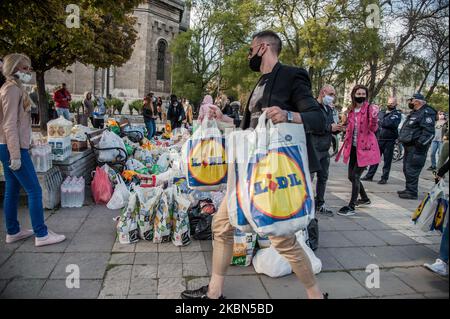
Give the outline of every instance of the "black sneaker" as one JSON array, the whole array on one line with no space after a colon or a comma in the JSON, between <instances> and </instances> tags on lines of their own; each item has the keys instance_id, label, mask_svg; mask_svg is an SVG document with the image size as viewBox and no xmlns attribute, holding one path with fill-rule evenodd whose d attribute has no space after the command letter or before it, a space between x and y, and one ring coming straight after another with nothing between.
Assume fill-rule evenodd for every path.
<instances>
[{"instance_id":1,"label":"black sneaker","mask_svg":"<svg viewBox=\"0 0 450 319\"><path fill-rule=\"evenodd\" d=\"M399 195L403 193L407 193L409 191L405 190L400 190L402 191L397 191L397 192Z\"/></svg>"},{"instance_id":2,"label":"black sneaker","mask_svg":"<svg viewBox=\"0 0 450 319\"><path fill-rule=\"evenodd\" d=\"M362 207L369 206L371 203L370 199L358 199L355 204L355 207Z\"/></svg>"},{"instance_id":3,"label":"black sneaker","mask_svg":"<svg viewBox=\"0 0 450 319\"><path fill-rule=\"evenodd\" d=\"M323 205L319 207L316 211L317 213L322 215L331 217L335 215L334 214L333 211L330 210Z\"/></svg>"},{"instance_id":4,"label":"black sneaker","mask_svg":"<svg viewBox=\"0 0 450 319\"><path fill-rule=\"evenodd\" d=\"M208 290L208 286L203 286L198 289L194 290L187 290L183 291L180 295L182 300L183 299L210 299L207 295ZM225 297L223 295L218 298L219 299L225 299Z\"/></svg>"},{"instance_id":5,"label":"black sneaker","mask_svg":"<svg viewBox=\"0 0 450 319\"><path fill-rule=\"evenodd\" d=\"M427 168L428 171L432 171L436 170L436 167L430 166L431 167Z\"/></svg>"},{"instance_id":6,"label":"black sneaker","mask_svg":"<svg viewBox=\"0 0 450 319\"><path fill-rule=\"evenodd\" d=\"M413 200L417 200L419 196L406 192L404 193L399 194L399 197L403 199Z\"/></svg>"},{"instance_id":7,"label":"black sneaker","mask_svg":"<svg viewBox=\"0 0 450 319\"><path fill-rule=\"evenodd\" d=\"M371 177L365 176L361 178L361 181L373 181L373 178Z\"/></svg>"},{"instance_id":8,"label":"black sneaker","mask_svg":"<svg viewBox=\"0 0 450 319\"><path fill-rule=\"evenodd\" d=\"M354 207L348 206L343 206L337 213L338 215L343 216L352 216L356 214L355 209Z\"/></svg>"},{"instance_id":9,"label":"black sneaker","mask_svg":"<svg viewBox=\"0 0 450 319\"><path fill-rule=\"evenodd\" d=\"M381 185L387 184L387 180L383 179L382 179L377 183Z\"/></svg>"}]
</instances>

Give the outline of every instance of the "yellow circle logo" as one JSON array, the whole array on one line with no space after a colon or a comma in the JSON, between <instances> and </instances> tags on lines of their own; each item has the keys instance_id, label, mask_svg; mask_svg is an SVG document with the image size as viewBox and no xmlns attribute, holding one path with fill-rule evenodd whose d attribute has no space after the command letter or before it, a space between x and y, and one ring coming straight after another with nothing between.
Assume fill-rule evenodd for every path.
<instances>
[{"instance_id":1,"label":"yellow circle logo","mask_svg":"<svg viewBox=\"0 0 450 319\"><path fill-rule=\"evenodd\" d=\"M190 159L188 167L190 173L193 178L200 183L207 185L214 185L220 183L227 173L227 165L226 152L221 140L213 139L203 140L195 145L192 149L189 155L189 159Z\"/></svg>"},{"instance_id":2,"label":"yellow circle logo","mask_svg":"<svg viewBox=\"0 0 450 319\"><path fill-rule=\"evenodd\" d=\"M263 214L275 219L287 219L295 215L302 210L307 198L307 187L304 174L298 163L284 153L278 152L269 152L268 154L257 161L251 173L250 184L250 196L253 207Z\"/></svg>"}]
</instances>

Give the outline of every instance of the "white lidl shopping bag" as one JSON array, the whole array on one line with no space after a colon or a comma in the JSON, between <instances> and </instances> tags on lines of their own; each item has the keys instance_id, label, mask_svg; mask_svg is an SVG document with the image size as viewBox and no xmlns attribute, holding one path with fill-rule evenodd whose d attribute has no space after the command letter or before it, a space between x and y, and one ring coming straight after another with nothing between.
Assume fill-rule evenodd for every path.
<instances>
[{"instance_id":1,"label":"white lidl shopping bag","mask_svg":"<svg viewBox=\"0 0 450 319\"><path fill-rule=\"evenodd\" d=\"M446 198L446 188L444 180L441 180L439 183L435 184L419 205L413 214L412 220L417 227L421 230L425 232L436 230L443 232L444 225L445 225L448 218L448 201Z\"/></svg>"},{"instance_id":2,"label":"white lidl shopping bag","mask_svg":"<svg viewBox=\"0 0 450 319\"><path fill-rule=\"evenodd\" d=\"M261 236L283 236L295 234L299 230L306 229L309 222L314 216L314 199L308 164L308 158L305 133L303 125L287 123L275 125L268 119L267 124L265 111L260 118L256 129L252 133L255 138L249 138L249 159L245 169L238 168L239 179L245 181L245 189L242 193L248 192L248 200L243 202L244 207L243 211L252 228Z\"/></svg>"},{"instance_id":3,"label":"white lidl shopping bag","mask_svg":"<svg viewBox=\"0 0 450 319\"><path fill-rule=\"evenodd\" d=\"M183 165L189 188L204 191L223 190L226 186L228 165L225 147L225 138L222 134L217 126L216 121L212 121L204 120L201 125L194 133L190 139L184 144L182 152L183 154Z\"/></svg>"}]
</instances>

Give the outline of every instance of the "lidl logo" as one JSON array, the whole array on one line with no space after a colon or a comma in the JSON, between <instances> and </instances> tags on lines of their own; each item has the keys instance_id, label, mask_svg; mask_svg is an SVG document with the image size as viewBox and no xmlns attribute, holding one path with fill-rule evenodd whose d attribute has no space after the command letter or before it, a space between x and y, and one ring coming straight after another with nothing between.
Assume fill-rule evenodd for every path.
<instances>
[{"instance_id":1,"label":"lidl logo","mask_svg":"<svg viewBox=\"0 0 450 319\"><path fill-rule=\"evenodd\" d=\"M189 162L188 167L190 175L195 181L205 185L215 185L221 183L226 176L227 172L227 161L225 148L221 139L209 139L207 140L203 140L195 144L191 149L189 156Z\"/></svg>"},{"instance_id":2,"label":"lidl logo","mask_svg":"<svg viewBox=\"0 0 450 319\"><path fill-rule=\"evenodd\" d=\"M307 186L302 169L294 158L289 152L271 151L256 161L250 173L249 188L252 208L267 216L277 219L287 219L301 212L308 197L307 190Z\"/></svg>"}]
</instances>

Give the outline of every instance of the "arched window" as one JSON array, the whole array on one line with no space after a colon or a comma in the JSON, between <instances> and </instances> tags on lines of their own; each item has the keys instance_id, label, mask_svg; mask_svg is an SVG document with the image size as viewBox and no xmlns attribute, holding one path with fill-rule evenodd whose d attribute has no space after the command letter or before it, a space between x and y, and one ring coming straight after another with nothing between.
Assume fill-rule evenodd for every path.
<instances>
[{"instance_id":1,"label":"arched window","mask_svg":"<svg viewBox=\"0 0 450 319\"><path fill-rule=\"evenodd\" d=\"M166 48L167 46L165 41L161 39L158 43L158 49L157 68L157 80L165 81L165 64Z\"/></svg>"}]
</instances>

